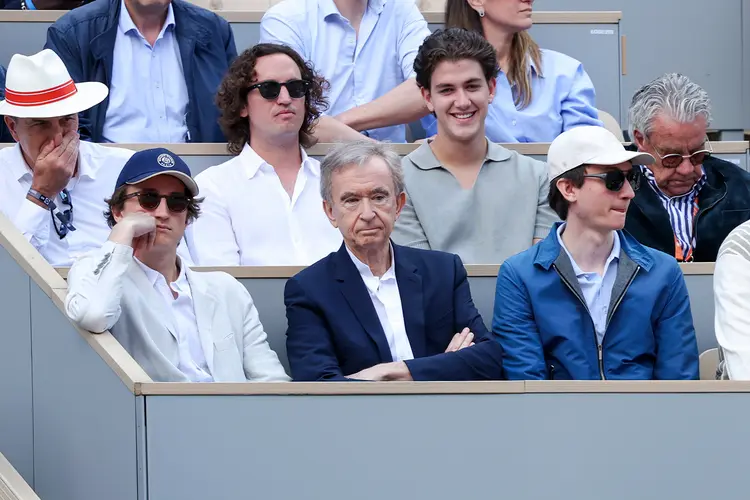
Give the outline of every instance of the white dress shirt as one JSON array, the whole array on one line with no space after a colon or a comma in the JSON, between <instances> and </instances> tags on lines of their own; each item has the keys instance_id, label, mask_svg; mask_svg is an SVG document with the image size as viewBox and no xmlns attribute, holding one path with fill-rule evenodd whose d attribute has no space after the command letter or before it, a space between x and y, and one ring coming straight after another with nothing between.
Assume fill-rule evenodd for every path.
<instances>
[{"instance_id":1,"label":"white dress shirt","mask_svg":"<svg viewBox=\"0 0 750 500\"><path fill-rule=\"evenodd\" d=\"M717 256L713 280L715 309L715 336L724 356L721 376L725 379L750 381L750 220L735 228L723 241Z\"/></svg>"},{"instance_id":2,"label":"white dress shirt","mask_svg":"<svg viewBox=\"0 0 750 500\"><path fill-rule=\"evenodd\" d=\"M153 46L149 44L132 21L123 0L120 7L120 13L113 54L114 60L109 88L109 101L103 128L104 141L120 143L180 143L189 140L186 115L189 98L178 43L174 33L175 19L171 2L168 8L167 18Z\"/></svg>"},{"instance_id":3,"label":"white dress shirt","mask_svg":"<svg viewBox=\"0 0 750 500\"><path fill-rule=\"evenodd\" d=\"M201 214L188 229L187 239L193 262L201 266L242 266L309 265L338 249L343 241L340 232L331 225L324 211L319 189L320 175L320 163L302 151L302 164L298 173L291 198L285 190L273 167L265 161L246 144L241 154L222 164L208 168L195 177L201 194L205 199L201 207Z\"/></svg>"},{"instance_id":4,"label":"white dress shirt","mask_svg":"<svg viewBox=\"0 0 750 500\"><path fill-rule=\"evenodd\" d=\"M346 247L348 253L360 274L369 293L387 340L393 361L400 361L409 360L414 358L406 330L402 305L395 270L395 255L391 245L391 265L382 277L375 276L367 265L362 262Z\"/></svg>"},{"instance_id":5,"label":"white dress shirt","mask_svg":"<svg viewBox=\"0 0 750 500\"><path fill-rule=\"evenodd\" d=\"M78 256L101 246L111 233L103 214L108 208L104 200L112 195L120 171L133 152L122 148L108 147L81 141L79 148L78 172L67 185L73 207L71 222L76 229L61 239L55 230L50 210L41 207L25 197L32 183L33 174L24 159L19 145L0 149L0 212L7 216L49 263L54 266L69 266ZM67 209L58 196L54 201L61 210Z\"/></svg>"},{"instance_id":6,"label":"white dress shirt","mask_svg":"<svg viewBox=\"0 0 750 500\"><path fill-rule=\"evenodd\" d=\"M163 319L169 324L172 331L176 333L179 355L179 362L177 368L182 372L193 382L209 382L213 381L201 343L195 314L190 286L185 273L185 266L182 265L177 280L169 285L163 275L134 258L136 262L144 272L159 296L164 299L167 310L171 312L171 317ZM175 299L172 290L179 295Z\"/></svg>"},{"instance_id":7,"label":"white dress shirt","mask_svg":"<svg viewBox=\"0 0 750 500\"><path fill-rule=\"evenodd\" d=\"M327 95L330 103L327 113L334 116L354 107L368 103L380 97L408 79L414 77L413 63L419 48L430 32L427 23L414 0L369 0L357 33L346 18L341 15L333 0L285 0L269 8L260 23L260 42L285 44L293 48L316 68L331 84ZM405 142L405 125L399 125L370 131L369 136L379 141Z\"/></svg>"}]
</instances>

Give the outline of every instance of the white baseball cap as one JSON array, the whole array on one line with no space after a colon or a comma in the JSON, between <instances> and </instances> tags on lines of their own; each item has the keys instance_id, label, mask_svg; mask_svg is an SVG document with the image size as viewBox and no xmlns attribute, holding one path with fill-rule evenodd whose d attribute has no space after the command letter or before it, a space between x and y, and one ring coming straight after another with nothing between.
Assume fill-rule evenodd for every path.
<instances>
[{"instance_id":1,"label":"white baseball cap","mask_svg":"<svg viewBox=\"0 0 750 500\"><path fill-rule=\"evenodd\" d=\"M13 56L7 69L5 88L5 100L0 100L0 115L14 116L21 118L51 118L76 114L97 105L108 96L107 85L97 82L74 83L64 63L56 53L49 49L45 49L31 56L17 54Z\"/></svg>"},{"instance_id":2,"label":"white baseball cap","mask_svg":"<svg viewBox=\"0 0 750 500\"><path fill-rule=\"evenodd\" d=\"M584 164L609 166L626 162L630 162L635 165L652 165L655 161L654 157L648 153L627 151L614 134L601 126L579 126L564 132L554 139L549 148L547 158L549 170L549 178L553 180L565 173Z\"/></svg>"}]
</instances>

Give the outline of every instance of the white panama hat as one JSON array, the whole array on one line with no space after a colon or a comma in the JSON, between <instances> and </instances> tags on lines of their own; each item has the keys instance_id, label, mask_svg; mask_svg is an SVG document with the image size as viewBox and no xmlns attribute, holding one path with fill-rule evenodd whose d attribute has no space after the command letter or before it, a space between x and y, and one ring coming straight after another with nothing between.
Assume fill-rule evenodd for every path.
<instances>
[{"instance_id":1,"label":"white panama hat","mask_svg":"<svg viewBox=\"0 0 750 500\"><path fill-rule=\"evenodd\" d=\"M9 64L6 77L5 100L0 102L0 115L24 118L51 118L80 113L102 102L108 95L108 87L100 82L74 83L65 65L56 53L49 49L45 49L31 56L15 54Z\"/></svg>"},{"instance_id":2,"label":"white panama hat","mask_svg":"<svg viewBox=\"0 0 750 500\"><path fill-rule=\"evenodd\" d=\"M620 141L608 130L599 126L581 126L567 130L555 138L549 148L547 158L549 169L549 178L553 180L571 170L585 164L606 166L617 165L624 162L629 162L634 165L652 165L655 161L654 157L647 153L630 151L626 150Z\"/></svg>"}]
</instances>

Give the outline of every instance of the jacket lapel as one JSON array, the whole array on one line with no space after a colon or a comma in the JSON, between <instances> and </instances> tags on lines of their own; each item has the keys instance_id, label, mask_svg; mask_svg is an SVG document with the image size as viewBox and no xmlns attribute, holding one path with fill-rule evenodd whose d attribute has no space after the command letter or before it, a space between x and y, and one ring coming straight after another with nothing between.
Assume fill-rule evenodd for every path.
<instances>
[{"instance_id":1,"label":"jacket lapel","mask_svg":"<svg viewBox=\"0 0 750 500\"><path fill-rule=\"evenodd\" d=\"M190 287L200 340L210 373L214 374L214 360L213 335L212 330L216 300L212 292L206 285L205 281L198 276L189 267L185 269L187 278Z\"/></svg>"},{"instance_id":2,"label":"jacket lapel","mask_svg":"<svg viewBox=\"0 0 750 500\"><path fill-rule=\"evenodd\" d=\"M344 243L333 257L335 279L339 283L342 294L366 332L376 344L382 362L389 362L393 360L385 335L368 291L357 269L347 252Z\"/></svg>"},{"instance_id":3,"label":"jacket lapel","mask_svg":"<svg viewBox=\"0 0 750 500\"><path fill-rule=\"evenodd\" d=\"M112 78L115 45L119 20L121 2L118 0L111 0L110 5L106 29L92 40L90 46L91 52L95 61L94 67L102 67L104 74L103 82L94 75L88 75L84 77L87 80L96 80L110 87ZM92 140L98 141L101 136L109 101L109 95L102 102L89 112L96 115L95 123L97 124L97 130L88 131L92 134Z\"/></svg>"},{"instance_id":4,"label":"jacket lapel","mask_svg":"<svg viewBox=\"0 0 750 500\"><path fill-rule=\"evenodd\" d=\"M411 347L414 358L424 357L426 353L425 324L425 310L423 299L422 279L418 272L418 268L411 263L398 245L393 244L396 274L406 331Z\"/></svg>"},{"instance_id":5,"label":"jacket lapel","mask_svg":"<svg viewBox=\"0 0 750 500\"><path fill-rule=\"evenodd\" d=\"M175 36L179 47L184 77L188 93L188 103L186 121L189 131L188 142L199 141L198 134L199 116L192 112L195 108L192 104L198 101L195 91L193 71L193 63L197 49L207 49L207 41L212 39L211 33L201 27L200 23L195 22L180 2L173 2L175 21Z\"/></svg>"},{"instance_id":6,"label":"jacket lapel","mask_svg":"<svg viewBox=\"0 0 750 500\"><path fill-rule=\"evenodd\" d=\"M159 296L153 285L144 272L136 262L132 261L129 268L129 275L137 289L143 291L145 304L147 304L150 312L157 318L163 326L171 335L173 341L177 343L177 337L174 324L166 319L172 317L171 312L166 309L163 298ZM156 343L161 340L153 334L157 332L150 331L149 333Z\"/></svg>"}]
</instances>

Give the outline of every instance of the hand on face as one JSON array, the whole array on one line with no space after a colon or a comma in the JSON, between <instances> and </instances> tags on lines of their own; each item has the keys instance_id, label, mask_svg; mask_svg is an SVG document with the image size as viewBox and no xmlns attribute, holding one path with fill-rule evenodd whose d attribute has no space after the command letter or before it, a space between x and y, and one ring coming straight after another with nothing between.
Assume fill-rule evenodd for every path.
<instances>
[{"instance_id":1,"label":"hand on face","mask_svg":"<svg viewBox=\"0 0 750 500\"><path fill-rule=\"evenodd\" d=\"M130 213L124 217L116 224L111 233L109 240L118 243L131 246L136 254L149 250L153 247L156 235L156 219L151 215L144 213Z\"/></svg>"},{"instance_id":2,"label":"hand on face","mask_svg":"<svg viewBox=\"0 0 750 500\"><path fill-rule=\"evenodd\" d=\"M53 198L66 187L70 179L74 175L77 164L80 139L77 131L72 130L63 135L61 142L57 143L57 139L51 139L44 144L34 164L32 185L31 187L49 198Z\"/></svg>"}]
</instances>

